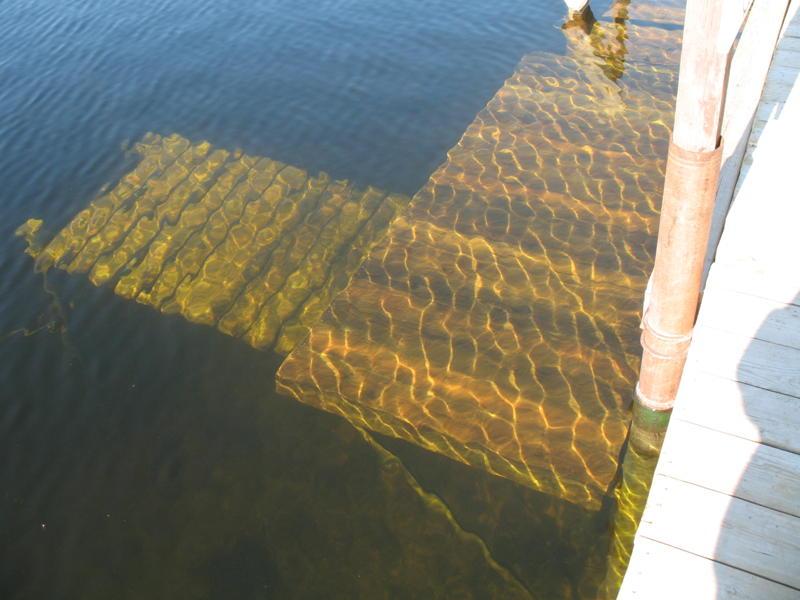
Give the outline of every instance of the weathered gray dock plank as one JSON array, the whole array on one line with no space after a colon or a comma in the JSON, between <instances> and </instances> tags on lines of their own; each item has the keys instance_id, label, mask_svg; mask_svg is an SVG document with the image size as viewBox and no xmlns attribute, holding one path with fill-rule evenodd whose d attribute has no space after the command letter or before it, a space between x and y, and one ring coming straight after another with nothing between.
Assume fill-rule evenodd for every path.
<instances>
[{"instance_id":1,"label":"weathered gray dock plank","mask_svg":"<svg viewBox=\"0 0 800 600\"><path fill-rule=\"evenodd\" d=\"M712 267L707 288L713 284L714 288L736 291L762 298L787 304L800 305L800 289L796 280L772 269L767 265L758 265L743 261L738 262L734 261L728 264L717 262Z\"/></svg>"},{"instance_id":2,"label":"weathered gray dock plank","mask_svg":"<svg viewBox=\"0 0 800 600\"><path fill-rule=\"evenodd\" d=\"M702 322L698 322L698 326L703 326L786 346L797 347L800 339L800 307L753 296L748 294L711 287L703 298L704 309Z\"/></svg>"},{"instance_id":3,"label":"weathered gray dock plank","mask_svg":"<svg viewBox=\"0 0 800 600\"><path fill-rule=\"evenodd\" d=\"M800 397L800 350L785 346L707 328L697 328L690 351L699 359L695 364L702 371L736 381L787 395Z\"/></svg>"},{"instance_id":4,"label":"weathered gray dock plank","mask_svg":"<svg viewBox=\"0 0 800 600\"><path fill-rule=\"evenodd\" d=\"M794 476L800 472L800 455L775 448L684 421L676 418L670 424L671 434L663 447L663 459L658 466L660 474L719 492L795 516L800 518L800 479ZM697 452L697 448L704 448L703 452Z\"/></svg>"},{"instance_id":5,"label":"weathered gray dock plank","mask_svg":"<svg viewBox=\"0 0 800 600\"><path fill-rule=\"evenodd\" d=\"M800 519L793 516L702 487L657 474L654 479L646 508L639 527L638 535L679 548L691 553L788 586L800 589L800 571L797 560L800 555Z\"/></svg>"},{"instance_id":6,"label":"weathered gray dock plank","mask_svg":"<svg viewBox=\"0 0 800 600\"><path fill-rule=\"evenodd\" d=\"M672 419L679 419L714 429L720 432L800 454L800 413L796 397L773 392L724 378L691 370L684 375Z\"/></svg>"}]
</instances>

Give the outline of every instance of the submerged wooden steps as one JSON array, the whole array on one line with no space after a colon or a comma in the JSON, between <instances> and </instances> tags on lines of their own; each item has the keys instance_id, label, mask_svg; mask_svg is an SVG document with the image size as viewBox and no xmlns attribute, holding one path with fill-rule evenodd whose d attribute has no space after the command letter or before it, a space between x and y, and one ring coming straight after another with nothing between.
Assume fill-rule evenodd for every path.
<instances>
[{"instance_id":1,"label":"submerged wooden steps","mask_svg":"<svg viewBox=\"0 0 800 600\"><path fill-rule=\"evenodd\" d=\"M628 408L640 350L638 344L641 302L652 262L677 63L660 55L650 64L642 53L614 82L601 70L602 85L598 88L598 53L592 44L574 49L570 57L531 53L465 132L460 142L392 226L304 342L296 347L279 370L278 387L301 401L341 415L358 425L406 440L589 508L597 509L616 477L618 456L627 432Z\"/></svg>"},{"instance_id":2,"label":"submerged wooden steps","mask_svg":"<svg viewBox=\"0 0 800 600\"><path fill-rule=\"evenodd\" d=\"M40 270L54 266L72 273L86 273L94 285L113 284L116 293L167 313L178 313L194 322L211 325L258 348L272 348L285 353L307 334L307 329L327 307L331 297L345 286L355 268L408 198L369 187L362 189L343 181L334 181L325 173L314 175L274 160L213 148L207 143L193 144L176 134L165 138L151 133L135 149L142 157L136 168L82 211L44 247L32 250ZM31 221L25 229L29 238L40 223Z\"/></svg>"}]
</instances>

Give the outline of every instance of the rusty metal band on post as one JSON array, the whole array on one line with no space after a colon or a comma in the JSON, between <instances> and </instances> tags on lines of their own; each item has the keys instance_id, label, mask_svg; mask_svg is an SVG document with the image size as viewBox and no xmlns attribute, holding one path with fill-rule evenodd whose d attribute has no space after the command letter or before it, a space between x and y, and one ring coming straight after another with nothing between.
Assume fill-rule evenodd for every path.
<instances>
[{"instance_id":1,"label":"rusty metal band on post","mask_svg":"<svg viewBox=\"0 0 800 600\"><path fill-rule=\"evenodd\" d=\"M692 152L671 143L669 150L650 300L643 316L641 341L643 350L640 377L635 391L640 403L651 410L668 410L672 408L685 362L696 314L702 270L719 176L722 147L720 142L715 150L707 152Z\"/></svg>"}]
</instances>

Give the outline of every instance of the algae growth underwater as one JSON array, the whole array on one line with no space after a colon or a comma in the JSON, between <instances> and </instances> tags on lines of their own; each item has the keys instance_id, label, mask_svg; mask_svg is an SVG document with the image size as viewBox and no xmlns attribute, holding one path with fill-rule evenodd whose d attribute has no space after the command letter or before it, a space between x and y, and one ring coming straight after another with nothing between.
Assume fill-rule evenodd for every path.
<instances>
[{"instance_id":1,"label":"algae growth underwater","mask_svg":"<svg viewBox=\"0 0 800 600\"><path fill-rule=\"evenodd\" d=\"M52 2L11 0L0 5L0 352L0 598L594 598L614 585L625 559L625 539L645 481L616 493L637 360L640 301L652 259L680 45L681 3L597 2L591 19L568 22L561 2L284 2Z\"/></svg>"}]
</instances>

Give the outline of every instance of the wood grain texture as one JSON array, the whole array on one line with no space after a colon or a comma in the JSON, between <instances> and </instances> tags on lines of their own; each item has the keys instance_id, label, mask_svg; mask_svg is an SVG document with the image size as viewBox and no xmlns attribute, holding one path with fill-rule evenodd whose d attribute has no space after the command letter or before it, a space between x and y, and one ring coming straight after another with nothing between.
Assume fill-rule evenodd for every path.
<instances>
[{"instance_id":1,"label":"wood grain texture","mask_svg":"<svg viewBox=\"0 0 800 600\"><path fill-rule=\"evenodd\" d=\"M622 587L618 596L618 600L665 600L706 598L718 600L795 600L800 599L800 591L788 587L647 538L637 538L635 550ZM653 565L659 566L654 570Z\"/></svg>"},{"instance_id":2,"label":"wood grain texture","mask_svg":"<svg viewBox=\"0 0 800 600\"><path fill-rule=\"evenodd\" d=\"M703 299L703 307L696 327L707 327L800 349L800 307L757 297L735 291L713 288L708 290Z\"/></svg>"},{"instance_id":3,"label":"wood grain texture","mask_svg":"<svg viewBox=\"0 0 800 600\"><path fill-rule=\"evenodd\" d=\"M700 372L690 366L684 374L673 414L673 419L680 419L748 440L764 444L800 454L800 412L797 398L773 392L727 379Z\"/></svg>"},{"instance_id":4,"label":"wood grain texture","mask_svg":"<svg viewBox=\"0 0 800 600\"><path fill-rule=\"evenodd\" d=\"M677 419L672 419L659 462L659 473L677 479L800 517L800 478L795 476L800 470L800 455L767 446Z\"/></svg>"},{"instance_id":5,"label":"wood grain texture","mask_svg":"<svg viewBox=\"0 0 800 600\"><path fill-rule=\"evenodd\" d=\"M800 570L796 569L800 561L800 520L795 517L698 486L657 474L654 479L646 508L639 527L639 536L649 538L792 587L800 588Z\"/></svg>"}]
</instances>

